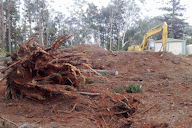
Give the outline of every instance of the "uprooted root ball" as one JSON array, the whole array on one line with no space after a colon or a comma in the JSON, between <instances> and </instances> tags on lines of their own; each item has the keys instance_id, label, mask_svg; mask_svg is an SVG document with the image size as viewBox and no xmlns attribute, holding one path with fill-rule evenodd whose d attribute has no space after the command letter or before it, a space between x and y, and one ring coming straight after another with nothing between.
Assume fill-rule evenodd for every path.
<instances>
[{"instance_id":1,"label":"uprooted root ball","mask_svg":"<svg viewBox=\"0 0 192 128\"><path fill-rule=\"evenodd\" d=\"M87 61L87 58L84 57L83 53L68 53L61 50L57 50L61 42L66 40L65 36L63 36L57 40L52 44L50 48L40 47L33 35L26 44L19 44L19 49L11 55L12 61L9 65L3 72L7 71L7 84L8 86L6 91L6 95L5 95L7 99L21 98L26 97L28 98L42 101L49 100L58 96L60 97L65 96L76 97L76 93L73 92L79 88L80 81L85 81L86 75L81 72L80 67L84 67L91 68Z\"/></svg>"}]
</instances>

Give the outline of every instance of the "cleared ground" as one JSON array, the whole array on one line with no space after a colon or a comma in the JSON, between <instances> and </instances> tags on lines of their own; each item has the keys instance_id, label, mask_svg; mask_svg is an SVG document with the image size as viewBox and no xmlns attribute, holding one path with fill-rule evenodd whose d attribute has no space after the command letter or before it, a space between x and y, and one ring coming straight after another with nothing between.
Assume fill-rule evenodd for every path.
<instances>
[{"instance_id":1,"label":"cleared ground","mask_svg":"<svg viewBox=\"0 0 192 128\"><path fill-rule=\"evenodd\" d=\"M95 96L77 94L77 98L73 99L69 98L63 98L44 104L37 103L36 101L27 99L25 98L21 100L7 101L4 98L4 94L6 87L6 80L2 81L0 85L0 124L3 127L15 127L20 126L25 123L31 123L42 127L49 128L54 126L59 128L61 127L70 128L74 127L83 128L92 128L96 127L111 128L127 127L134 128L147 128L149 127L154 128L158 127L183 128L190 128L192 124L192 57L187 57L180 55L173 55L172 53L160 52L152 52L148 51L142 52L112 52L93 45L82 45L78 46L74 46L65 50L71 52L84 53L87 58L94 69L115 70L119 72L119 75L115 76L109 75L104 75L105 78L98 77L93 75L92 78L88 79L86 84L82 84L79 91L95 93L101 93L101 95ZM123 88L131 84L140 84L144 92L142 93L128 93L124 92L118 93L111 93L114 87L122 86Z\"/></svg>"}]
</instances>

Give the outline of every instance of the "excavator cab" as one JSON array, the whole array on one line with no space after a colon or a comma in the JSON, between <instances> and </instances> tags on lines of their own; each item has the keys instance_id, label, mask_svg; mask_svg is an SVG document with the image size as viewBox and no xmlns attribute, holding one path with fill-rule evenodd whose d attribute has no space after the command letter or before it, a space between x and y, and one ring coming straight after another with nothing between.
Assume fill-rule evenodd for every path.
<instances>
[{"instance_id":1,"label":"excavator cab","mask_svg":"<svg viewBox=\"0 0 192 128\"><path fill-rule=\"evenodd\" d=\"M141 47L136 45L135 45L128 47L128 51L142 51Z\"/></svg>"}]
</instances>

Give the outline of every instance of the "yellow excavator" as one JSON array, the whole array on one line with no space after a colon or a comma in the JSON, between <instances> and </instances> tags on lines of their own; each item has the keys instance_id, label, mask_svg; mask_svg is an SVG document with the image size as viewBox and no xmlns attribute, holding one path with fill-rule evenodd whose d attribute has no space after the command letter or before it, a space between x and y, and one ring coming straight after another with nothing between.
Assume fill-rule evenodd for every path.
<instances>
[{"instance_id":1,"label":"yellow excavator","mask_svg":"<svg viewBox=\"0 0 192 128\"><path fill-rule=\"evenodd\" d=\"M149 42L148 40L151 36L156 34L162 31L162 43L163 51L167 50L166 49L167 38L168 34L167 28L167 24L165 21L164 23L159 25L155 27L150 30L144 35L143 40L141 44L141 45L136 46L132 46L128 47L128 51L143 51L148 49Z\"/></svg>"}]
</instances>

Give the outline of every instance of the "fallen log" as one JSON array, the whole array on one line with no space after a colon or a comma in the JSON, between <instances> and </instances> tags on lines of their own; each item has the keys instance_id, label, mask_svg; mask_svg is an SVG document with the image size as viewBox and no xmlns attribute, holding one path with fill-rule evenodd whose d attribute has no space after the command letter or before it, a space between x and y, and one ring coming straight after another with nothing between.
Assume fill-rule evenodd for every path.
<instances>
[{"instance_id":1,"label":"fallen log","mask_svg":"<svg viewBox=\"0 0 192 128\"><path fill-rule=\"evenodd\" d=\"M84 92L76 92L82 95L86 95L97 96L102 94L100 93L96 93Z\"/></svg>"},{"instance_id":2,"label":"fallen log","mask_svg":"<svg viewBox=\"0 0 192 128\"><path fill-rule=\"evenodd\" d=\"M111 76L109 75L116 76L118 75L118 71L114 70L106 70L94 69L94 70L102 75ZM94 73L94 71L87 69L83 69L84 72L89 73Z\"/></svg>"}]
</instances>

